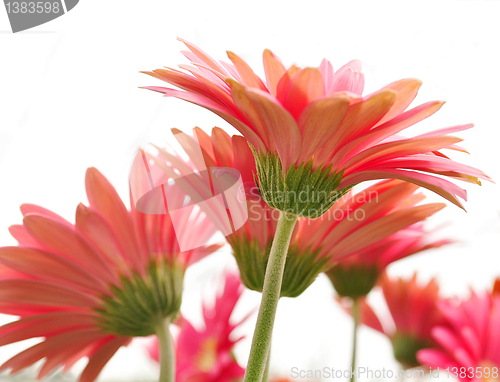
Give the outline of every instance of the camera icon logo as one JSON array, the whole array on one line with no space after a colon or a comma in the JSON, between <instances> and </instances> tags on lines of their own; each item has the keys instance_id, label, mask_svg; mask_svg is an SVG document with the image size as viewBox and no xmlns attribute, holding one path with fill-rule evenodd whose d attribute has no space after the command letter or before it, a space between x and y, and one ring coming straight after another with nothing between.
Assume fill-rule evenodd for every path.
<instances>
[{"instance_id":1,"label":"camera icon logo","mask_svg":"<svg viewBox=\"0 0 500 382\"><path fill-rule=\"evenodd\" d=\"M189 223L186 217L190 214L204 214L210 218L205 220L214 227L206 227L221 232L224 236L228 236L243 226L248 219L247 203L241 174L237 169L228 167L207 167L203 157L202 150L195 136L193 137L179 132L174 135L184 149L189 155L191 166L179 157L172 154L165 153L169 158L169 163L159 165L150 161L142 150L137 153L134 159L130 176L130 186L133 202L137 211L146 214L162 215L169 214L181 251L186 251L204 245L206 239L189 236Z\"/></svg>"}]
</instances>

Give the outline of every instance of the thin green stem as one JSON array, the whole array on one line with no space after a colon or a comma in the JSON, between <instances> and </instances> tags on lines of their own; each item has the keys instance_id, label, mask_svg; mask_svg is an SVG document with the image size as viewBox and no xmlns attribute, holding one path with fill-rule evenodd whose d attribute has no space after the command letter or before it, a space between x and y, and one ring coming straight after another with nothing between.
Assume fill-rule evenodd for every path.
<instances>
[{"instance_id":1,"label":"thin green stem","mask_svg":"<svg viewBox=\"0 0 500 382\"><path fill-rule=\"evenodd\" d=\"M169 328L170 323L170 319L165 319L159 323L156 329L156 334L158 338L159 346L160 375L159 382L175 382L175 369L176 365L175 350Z\"/></svg>"},{"instance_id":2,"label":"thin green stem","mask_svg":"<svg viewBox=\"0 0 500 382\"><path fill-rule=\"evenodd\" d=\"M355 373L354 373L356 365L356 361L357 339L357 334L359 323L359 304L358 299L353 299L352 313L354 321L353 336L353 342L351 368L351 377L350 381L355 382Z\"/></svg>"},{"instance_id":3,"label":"thin green stem","mask_svg":"<svg viewBox=\"0 0 500 382\"><path fill-rule=\"evenodd\" d=\"M252 342L249 359L245 375L244 382L261 382L263 378L269 352L277 307L280 296L283 276L286 258L292 234L298 217L296 215L284 212L280 212L280 216L270 253L264 280L261 303Z\"/></svg>"},{"instance_id":4,"label":"thin green stem","mask_svg":"<svg viewBox=\"0 0 500 382\"><path fill-rule=\"evenodd\" d=\"M271 356L271 346L270 344L269 351L267 357L265 370L264 371L264 375L262 379L262 382L268 382L269 376L269 372Z\"/></svg>"}]
</instances>

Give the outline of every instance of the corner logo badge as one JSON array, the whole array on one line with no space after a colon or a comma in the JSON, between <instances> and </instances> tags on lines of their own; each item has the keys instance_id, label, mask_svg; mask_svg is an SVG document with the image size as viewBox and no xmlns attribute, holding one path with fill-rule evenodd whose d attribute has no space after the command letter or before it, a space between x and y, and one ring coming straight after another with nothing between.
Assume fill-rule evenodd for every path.
<instances>
[{"instance_id":1,"label":"corner logo badge","mask_svg":"<svg viewBox=\"0 0 500 382\"><path fill-rule=\"evenodd\" d=\"M42 1L30 0L25 1L21 0L4 0L4 3L13 33L19 32L48 22L67 13L78 4L79 0L46 0Z\"/></svg>"},{"instance_id":2,"label":"corner logo badge","mask_svg":"<svg viewBox=\"0 0 500 382\"><path fill-rule=\"evenodd\" d=\"M196 214L203 213L210 219L204 220L213 227L206 227L207 230L220 231L224 236L228 236L243 226L248 219L247 201L244 186L240 172L234 168L226 167L207 167L197 138L180 132L175 134L176 138L189 155L190 162L196 164L197 171L183 163L179 166L172 167L167 164L163 166L150 166L145 153L141 149L135 156L130 177L130 188L132 197L136 210L144 214L161 215L169 214L181 251L187 251L204 245L205 241L203 237L192 237L186 229L186 216L192 212ZM167 162L175 161L179 164L181 159L173 155Z\"/></svg>"}]
</instances>

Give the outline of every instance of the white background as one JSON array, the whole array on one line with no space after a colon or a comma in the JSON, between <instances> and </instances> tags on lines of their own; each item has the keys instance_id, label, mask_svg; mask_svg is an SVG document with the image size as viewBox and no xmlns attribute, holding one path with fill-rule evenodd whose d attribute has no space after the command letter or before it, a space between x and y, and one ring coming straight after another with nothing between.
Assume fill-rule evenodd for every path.
<instances>
[{"instance_id":1,"label":"white background","mask_svg":"<svg viewBox=\"0 0 500 382\"><path fill-rule=\"evenodd\" d=\"M460 154L454 159L478 167L499 181L499 71L500 1L344 1L253 1L249 2L83 0L67 15L26 32L11 34L6 12L0 12L0 245L16 245L6 229L21 221L19 206L26 202L42 205L73 221L74 211L79 202L85 202L84 175L87 167L95 166L107 176L123 197L127 198L127 177L132 155L139 146L171 140L170 128L176 127L189 132L196 124L208 131L214 124L236 132L216 116L196 106L137 88L143 85L159 85L157 81L138 72L187 62L179 51L184 48L177 36L195 43L216 58L225 59L225 50L233 51L248 61L258 74L263 74L261 56L265 47L272 50L287 64L317 66L323 57L330 59L336 69L352 58L363 60L367 93L399 78L416 77L425 82L414 104L440 99L449 101L439 113L409 131L411 135L442 127L474 122L477 127L460 135L471 155ZM433 219L432 224L451 223L440 234L462 241L458 244L401 261L389 268L390 274L406 276L418 271L423 282L435 275L441 284L444 295L467 294L470 285L479 290L490 287L495 276L500 275L500 205L498 187L489 183L480 187L463 183L469 193L466 213L451 205ZM289 376L291 367L303 369L330 367L345 369L349 364L351 321L333 301L333 291L325 277L321 276L300 298L281 300L276 324L271 371L276 376ZM200 296L211 297L208 292L222 269L235 267L228 247L188 271L183 311L187 317L199 323ZM100 380L153 379L157 371L141 352L142 344L138 343L119 352L104 370ZM384 336L363 327L360 336L359 365L375 368L398 368L392 358L390 344ZM255 316L243 329L249 336L236 347L237 358L242 365L246 363ZM239 315L258 305L259 295L249 291L238 309ZM0 348L1 361L26 344Z\"/></svg>"}]
</instances>

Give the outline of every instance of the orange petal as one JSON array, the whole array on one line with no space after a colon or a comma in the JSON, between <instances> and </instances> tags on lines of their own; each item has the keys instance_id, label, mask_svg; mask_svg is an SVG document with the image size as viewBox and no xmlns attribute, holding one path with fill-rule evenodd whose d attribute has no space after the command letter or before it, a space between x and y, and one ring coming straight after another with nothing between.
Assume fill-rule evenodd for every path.
<instances>
[{"instance_id":1,"label":"orange petal","mask_svg":"<svg viewBox=\"0 0 500 382\"><path fill-rule=\"evenodd\" d=\"M231 167L232 169L234 163L233 150L231 141L231 137L223 130L219 128L215 127L212 131L212 138L213 146L215 157L217 161L218 166L223 167Z\"/></svg>"},{"instance_id":2,"label":"orange petal","mask_svg":"<svg viewBox=\"0 0 500 382\"><path fill-rule=\"evenodd\" d=\"M434 203L432 204L422 205L399 211L383 217L373 222L362 227L343 239L337 245L332 248L332 252L338 254L336 258L337 260L387 237L400 230L425 219L442 209L447 205L443 203Z\"/></svg>"},{"instance_id":3,"label":"orange petal","mask_svg":"<svg viewBox=\"0 0 500 382\"><path fill-rule=\"evenodd\" d=\"M253 89L249 89L235 83L232 87L232 94L236 104L243 115L256 130L265 133L271 146L267 148L272 152L275 146L281 160L284 173L294 163L298 157L300 152L301 142L300 132L296 123L292 116L284 109L269 94Z\"/></svg>"},{"instance_id":4,"label":"orange petal","mask_svg":"<svg viewBox=\"0 0 500 382\"><path fill-rule=\"evenodd\" d=\"M415 79L403 79L392 83L382 88L381 90L387 89L397 91L397 98L394 104L389 112L379 121L377 125L380 125L385 122L395 117L405 111L406 109L411 103L416 96L420 87L423 83L419 80Z\"/></svg>"},{"instance_id":5,"label":"orange petal","mask_svg":"<svg viewBox=\"0 0 500 382\"><path fill-rule=\"evenodd\" d=\"M413 125L430 116L439 110L444 102L434 101L419 106L401 114L389 121L371 130L367 133L351 141L345 145L336 153L331 162L334 168L342 168L347 161L364 149L378 143L391 136Z\"/></svg>"},{"instance_id":6,"label":"orange petal","mask_svg":"<svg viewBox=\"0 0 500 382\"><path fill-rule=\"evenodd\" d=\"M349 108L343 120L338 129L336 129L335 134L325 144L318 153L316 157L319 162L329 162L337 151L344 145L356 138L370 129L386 114L393 104L396 98L396 92L389 90L385 90L363 99L360 103L355 101Z\"/></svg>"},{"instance_id":7,"label":"orange petal","mask_svg":"<svg viewBox=\"0 0 500 382\"><path fill-rule=\"evenodd\" d=\"M270 93L274 96L276 96L278 83L282 76L286 73L286 69L281 62L270 50L266 49L263 54L263 61L265 73L266 77L267 87Z\"/></svg>"},{"instance_id":8,"label":"orange petal","mask_svg":"<svg viewBox=\"0 0 500 382\"><path fill-rule=\"evenodd\" d=\"M325 94L323 79L319 70L315 68L306 68L298 71L292 78L289 83L284 96L283 106L293 115L295 119L298 119L304 108L310 103L318 98L323 97Z\"/></svg>"},{"instance_id":9,"label":"orange petal","mask_svg":"<svg viewBox=\"0 0 500 382\"><path fill-rule=\"evenodd\" d=\"M342 121L349 107L349 98L345 97L330 97L332 98L321 99L314 101L305 107L298 120L298 124L302 137L301 153L298 160L299 163L308 161L316 152L318 148L331 138L335 134L338 127Z\"/></svg>"},{"instance_id":10,"label":"orange petal","mask_svg":"<svg viewBox=\"0 0 500 382\"><path fill-rule=\"evenodd\" d=\"M228 51L227 53L228 57L234 64L243 82L243 84L249 87L256 88L267 92L268 91L266 87L262 81L253 71L247 63L234 53Z\"/></svg>"},{"instance_id":11,"label":"orange petal","mask_svg":"<svg viewBox=\"0 0 500 382\"><path fill-rule=\"evenodd\" d=\"M277 85L276 92L276 98L282 103L284 102L284 98L290 81L293 77L300 69L300 68L294 65L292 65L281 78L278 83Z\"/></svg>"}]
</instances>

